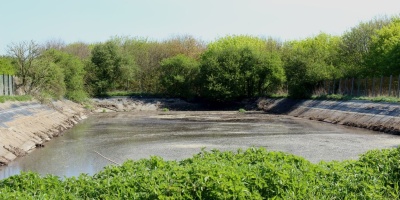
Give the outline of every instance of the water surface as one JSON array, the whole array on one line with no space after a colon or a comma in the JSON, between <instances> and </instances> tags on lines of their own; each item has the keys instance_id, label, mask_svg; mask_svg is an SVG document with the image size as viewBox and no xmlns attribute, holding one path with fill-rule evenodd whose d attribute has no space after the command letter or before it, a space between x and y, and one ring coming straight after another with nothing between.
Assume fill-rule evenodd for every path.
<instances>
[{"instance_id":1,"label":"water surface","mask_svg":"<svg viewBox=\"0 0 400 200\"><path fill-rule=\"evenodd\" d=\"M59 137L45 143L45 147L37 149L23 158L19 158L5 167L0 168L0 179L26 171L34 171L44 175L53 174L62 177L76 176L81 173L94 174L107 165L114 164L105 158L121 164L128 159L136 160L156 155L168 160L179 160L190 157L198 152L204 147L208 150L216 148L222 150L232 150L243 149L254 146L274 150L282 151L302 156L313 162L350 159L356 159L358 155L371 149L397 147L400 143L400 137L366 130L294 118L289 116L271 115L256 112L244 114L236 112L222 111L224 112L149 112L101 113L93 115Z\"/></svg>"}]
</instances>

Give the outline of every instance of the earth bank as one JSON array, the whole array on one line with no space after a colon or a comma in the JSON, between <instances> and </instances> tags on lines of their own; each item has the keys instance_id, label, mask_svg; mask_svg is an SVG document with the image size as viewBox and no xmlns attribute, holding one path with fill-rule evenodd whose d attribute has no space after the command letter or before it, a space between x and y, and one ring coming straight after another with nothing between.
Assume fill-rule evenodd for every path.
<instances>
[{"instance_id":1,"label":"earth bank","mask_svg":"<svg viewBox=\"0 0 400 200\"><path fill-rule=\"evenodd\" d=\"M37 147L43 147L45 142L52 138L63 134L63 132L87 117L90 112L81 105L70 101L65 100L54 102L48 105L41 104L37 101L25 102L7 102L0 105L0 165L5 165L18 157L25 155ZM247 110L262 110L266 112L286 115L331 123L364 128L394 134L400 134L400 105L396 104L382 103L376 103L361 101L334 101L275 99L261 98L257 100L248 100L230 105L228 109L237 109L241 107ZM110 112L147 111L167 109L172 110L213 110L208 105L196 103L191 103L178 99L133 98L121 97L120 98L98 99L93 99L93 103L95 107L94 112Z\"/></svg>"}]
</instances>

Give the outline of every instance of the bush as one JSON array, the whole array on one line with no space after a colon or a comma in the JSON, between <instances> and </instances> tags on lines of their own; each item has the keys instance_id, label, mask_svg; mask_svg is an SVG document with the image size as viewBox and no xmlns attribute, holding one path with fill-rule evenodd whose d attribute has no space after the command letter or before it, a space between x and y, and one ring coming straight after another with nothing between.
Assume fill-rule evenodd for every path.
<instances>
[{"instance_id":1,"label":"bush","mask_svg":"<svg viewBox=\"0 0 400 200\"><path fill-rule=\"evenodd\" d=\"M213 150L209 152L204 150L190 158L180 161L165 161L159 157L153 157L136 161L127 161L121 166L109 166L93 176L83 174L78 177L65 178L64 180L51 175L43 177L31 172L11 177L0 181L0 199L23 199L27 198L32 199L140 199L268 199L272 198L281 199L399 199L400 162L400 147L398 148L370 151L362 155L359 160L324 162L314 164L300 157L280 152L271 152L261 148L251 148L244 151L239 149L236 153L230 151L224 152Z\"/></svg>"}]
</instances>

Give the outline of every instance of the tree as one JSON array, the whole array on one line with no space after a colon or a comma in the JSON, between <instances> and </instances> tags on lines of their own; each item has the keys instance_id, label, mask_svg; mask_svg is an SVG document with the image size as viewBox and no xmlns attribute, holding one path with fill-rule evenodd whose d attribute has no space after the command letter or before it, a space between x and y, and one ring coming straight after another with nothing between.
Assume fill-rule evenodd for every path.
<instances>
[{"instance_id":1,"label":"tree","mask_svg":"<svg viewBox=\"0 0 400 200\"><path fill-rule=\"evenodd\" d=\"M3 74L14 75L15 73L15 69L13 65L12 64L12 59L8 57L0 57L0 75Z\"/></svg>"},{"instance_id":2,"label":"tree","mask_svg":"<svg viewBox=\"0 0 400 200\"><path fill-rule=\"evenodd\" d=\"M35 80L31 78L37 73L36 69L34 65L34 61L38 58L40 54L40 50L39 45L32 41L29 42L23 42L15 44L8 46L8 52L9 56L13 57L15 62L16 68L16 74L21 81L17 86L17 89L22 88L25 93L30 94L31 92L31 85Z\"/></svg>"},{"instance_id":3,"label":"tree","mask_svg":"<svg viewBox=\"0 0 400 200\"><path fill-rule=\"evenodd\" d=\"M161 84L165 89L167 94L171 96L178 97L193 97L196 93L196 79L199 73L200 68L199 67L199 63L194 59L181 54L162 60L161 65Z\"/></svg>"},{"instance_id":4,"label":"tree","mask_svg":"<svg viewBox=\"0 0 400 200\"><path fill-rule=\"evenodd\" d=\"M34 95L36 98L43 99L53 98L60 99L64 97L66 89L64 81L64 77L63 70L57 65L52 60L45 56L41 56L33 61L32 68L34 72L30 75L29 79L30 79L28 87L29 94Z\"/></svg>"},{"instance_id":5,"label":"tree","mask_svg":"<svg viewBox=\"0 0 400 200\"><path fill-rule=\"evenodd\" d=\"M316 86L324 80L328 79L337 78L341 75L337 68L338 64L337 55L340 38L321 33L315 37L306 39L301 41L292 41L284 45L284 59L286 75L288 81L289 95L293 97L302 98L311 96Z\"/></svg>"},{"instance_id":6,"label":"tree","mask_svg":"<svg viewBox=\"0 0 400 200\"><path fill-rule=\"evenodd\" d=\"M67 53L75 56L79 58L83 61L88 60L90 59L91 51L91 50L89 47L89 45L81 42L79 42L75 43L69 44L62 48L61 51L63 51Z\"/></svg>"},{"instance_id":7,"label":"tree","mask_svg":"<svg viewBox=\"0 0 400 200\"><path fill-rule=\"evenodd\" d=\"M103 44L96 44L92 52L91 62L93 63L92 67L92 71L94 75L90 81L90 83L94 89L95 94L101 94L111 90L120 89L124 88L124 85L128 83L133 78L133 74L136 67L132 58L127 57L116 44L111 41L109 41Z\"/></svg>"},{"instance_id":8,"label":"tree","mask_svg":"<svg viewBox=\"0 0 400 200\"><path fill-rule=\"evenodd\" d=\"M85 77L84 63L77 57L67 53L55 49L51 49L43 52L43 57L45 57L55 64L60 67L64 76L64 81L66 89L66 97L71 100L78 102L84 101L87 97L84 87L84 75Z\"/></svg>"},{"instance_id":9,"label":"tree","mask_svg":"<svg viewBox=\"0 0 400 200\"><path fill-rule=\"evenodd\" d=\"M56 50L61 50L65 48L66 46L65 42L63 40L59 39L50 39L52 40L47 40L44 45L41 46L41 50L44 51L53 49Z\"/></svg>"},{"instance_id":10,"label":"tree","mask_svg":"<svg viewBox=\"0 0 400 200\"><path fill-rule=\"evenodd\" d=\"M400 74L400 18L393 18L391 23L377 31L375 35L372 37L371 46L367 59L367 63L370 69L369 71L375 75L385 75Z\"/></svg>"},{"instance_id":11,"label":"tree","mask_svg":"<svg viewBox=\"0 0 400 200\"><path fill-rule=\"evenodd\" d=\"M285 79L282 61L278 52L267 48L266 41L255 37L247 36L230 36L220 39L213 43L209 44L208 48L201 57L201 79L203 86L202 95L210 99L223 101L246 97L252 97L269 93L276 91Z\"/></svg>"},{"instance_id":12,"label":"tree","mask_svg":"<svg viewBox=\"0 0 400 200\"><path fill-rule=\"evenodd\" d=\"M370 51L372 38L376 35L376 31L380 29L391 22L386 16L381 18L376 18L367 22L362 22L355 27L343 34L341 42L339 48L339 55L342 61L341 66L343 75L348 77L367 76L374 73L370 71L366 60Z\"/></svg>"}]
</instances>

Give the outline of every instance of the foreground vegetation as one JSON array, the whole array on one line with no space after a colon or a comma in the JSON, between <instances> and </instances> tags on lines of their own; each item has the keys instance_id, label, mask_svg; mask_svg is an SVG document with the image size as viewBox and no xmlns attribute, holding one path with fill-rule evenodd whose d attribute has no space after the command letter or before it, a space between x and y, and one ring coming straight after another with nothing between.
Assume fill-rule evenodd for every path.
<instances>
[{"instance_id":1,"label":"foreground vegetation","mask_svg":"<svg viewBox=\"0 0 400 200\"><path fill-rule=\"evenodd\" d=\"M109 166L93 176L83 174L78 177L66 178L62 180L58 177L50 175L42 177L34 173L25 173L5 179L0 181L0 199L7 199L148 199L267 199L271 198L282 199L400 199L400 147L398 148L370 151L360 156L359 160L352 160L340 162L322 162L318 164L314 164L300 157L280 152L271 152L264 149L250 148L245 151L239 150L235 153L214 150L210 152L204 151L188 159L180 161L165 161L158 157L136 161L128 161L120 166Z\"/></svg>"}]
</instances>

